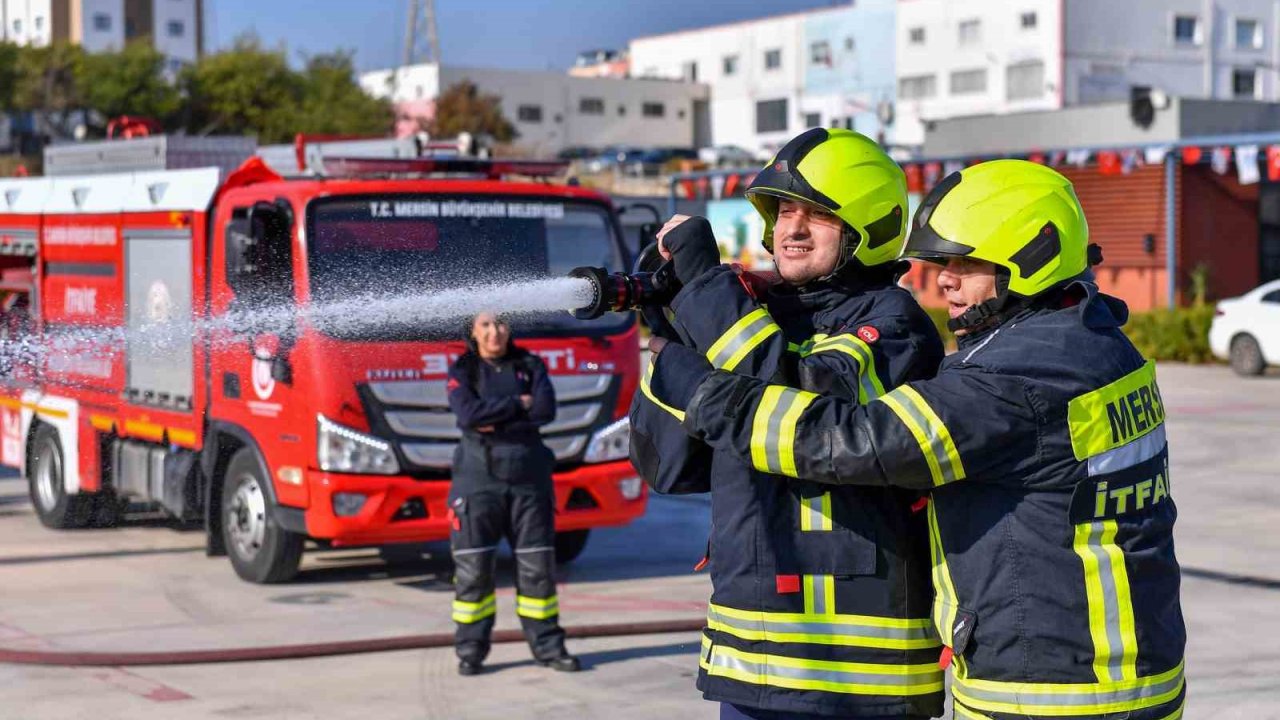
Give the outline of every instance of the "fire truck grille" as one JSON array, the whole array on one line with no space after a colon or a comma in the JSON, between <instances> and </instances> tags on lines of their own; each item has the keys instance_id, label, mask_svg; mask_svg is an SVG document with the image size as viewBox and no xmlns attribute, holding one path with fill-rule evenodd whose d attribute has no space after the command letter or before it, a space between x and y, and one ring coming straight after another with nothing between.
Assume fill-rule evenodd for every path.
<instances>
[{"instance_id":1,"label":"fire truck grille","mask_svg":"<svg viewBox=\"0 0 1280 720\"><path fill-rule=\"evenodd\" d=\"M392 438L410 469L437 475L447 472L452 465L453 452L461 435L454 415L448 409L446 380L374 382L361 386L360 390L373 428L380 436ZM544 442L554 454L559 464L569 465L580 461L592 433L612 420L612 408L616 405L619 382L611 374L583 374L550 377L557 399L557 410L554 420L542 428Z\"/></svg>"}]
</instances>

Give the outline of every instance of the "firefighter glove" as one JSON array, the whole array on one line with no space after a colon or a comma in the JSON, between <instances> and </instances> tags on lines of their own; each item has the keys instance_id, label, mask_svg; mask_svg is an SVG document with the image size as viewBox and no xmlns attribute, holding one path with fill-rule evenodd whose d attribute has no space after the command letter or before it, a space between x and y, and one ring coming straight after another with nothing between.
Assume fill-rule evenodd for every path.
<instances>
[{"instance_id":1,"label":"firefighter glove","mask_svg":"<svg viewBox=\"0 0 1280 720\"><path fill-rule=\"evenodd\" d=\"M721 261L719 250L709 221L705 217L693 216L681 223L667 233L662 240L666 250L671 253L675 274L682 284L686 286L706 271L719 265Z\"/></svg>"}]
</instances>

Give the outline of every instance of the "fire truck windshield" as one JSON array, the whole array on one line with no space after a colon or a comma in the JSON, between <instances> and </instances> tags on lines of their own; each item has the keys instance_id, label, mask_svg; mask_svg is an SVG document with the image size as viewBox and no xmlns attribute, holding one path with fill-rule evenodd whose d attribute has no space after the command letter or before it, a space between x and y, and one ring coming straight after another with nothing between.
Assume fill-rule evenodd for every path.
<instances>
[{"instance_id":1,"label":"fire truck windshield","mask_svg":"<svg viewBox=\"0 0 1280 720\"><path fill-rule=\"evenodd\" d=\"M623 270L621 244L606 209L591 203L532 197L436 195L388 195L316 199L308 209L308 264L312 301L318 304L358 297L424 292L564 276L573 268L586 265ZM576 320L563 310L519 318L512 324L517 336L603 334L621 331L632 321L629 314L612 313L593 321ZM320 317L320 331L342 339L365 340L450 337L458 334L457 323L416 321L372 328L339 322L327 323Z\"/></svg>"}]
</instances>

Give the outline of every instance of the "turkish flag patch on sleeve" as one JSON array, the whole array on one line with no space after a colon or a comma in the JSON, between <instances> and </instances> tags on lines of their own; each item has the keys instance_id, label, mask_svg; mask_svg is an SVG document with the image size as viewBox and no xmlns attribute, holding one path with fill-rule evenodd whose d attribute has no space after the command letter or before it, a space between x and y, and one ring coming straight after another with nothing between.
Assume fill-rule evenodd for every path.
<instances>
[{"instance_id":1,"label":"turkish flag patch on sleeve","mask_svg":"<svg viewBox=\"0 0 1280 720\"><path fill-rule=\"evenodd\" d=\"M455 390L460 387L460 382L454 378L450 378L447 383L447 392L451 393Z\"/></svg>"},{"instance_id":2,"label":"turkish flag patch on sleeve","mask_svg":"<svg viewBox=\"0 0 1280 720\"><path fill-rule=\"evenodd\" d=\"M868 343L876 343L880 337L878 330L872 326L868 325L865 325L858 328L855 332L856 335L864 341Z\"/></svg>"}]
</instances>

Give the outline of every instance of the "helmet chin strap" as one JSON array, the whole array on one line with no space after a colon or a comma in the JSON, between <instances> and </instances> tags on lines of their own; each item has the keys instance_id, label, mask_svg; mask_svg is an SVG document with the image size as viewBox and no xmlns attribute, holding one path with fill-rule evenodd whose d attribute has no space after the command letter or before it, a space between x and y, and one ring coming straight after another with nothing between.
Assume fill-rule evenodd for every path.
<instances>
[{"instance_id":1,"label":"helmet chin strap","mask_svg":"<svg viewBox=\"0 0 1280 720\"><path fill-rule=\"evenodd\" d=\"M954 332L960 330L971 330L998 323L1022 310L1027 305L1027 299L1010 295L1008 288L1010 276L1007 269L997 266L996 273L996 296L967 308L961 315L947 321L947 328Z\"/></svg>"}]
</instances>

